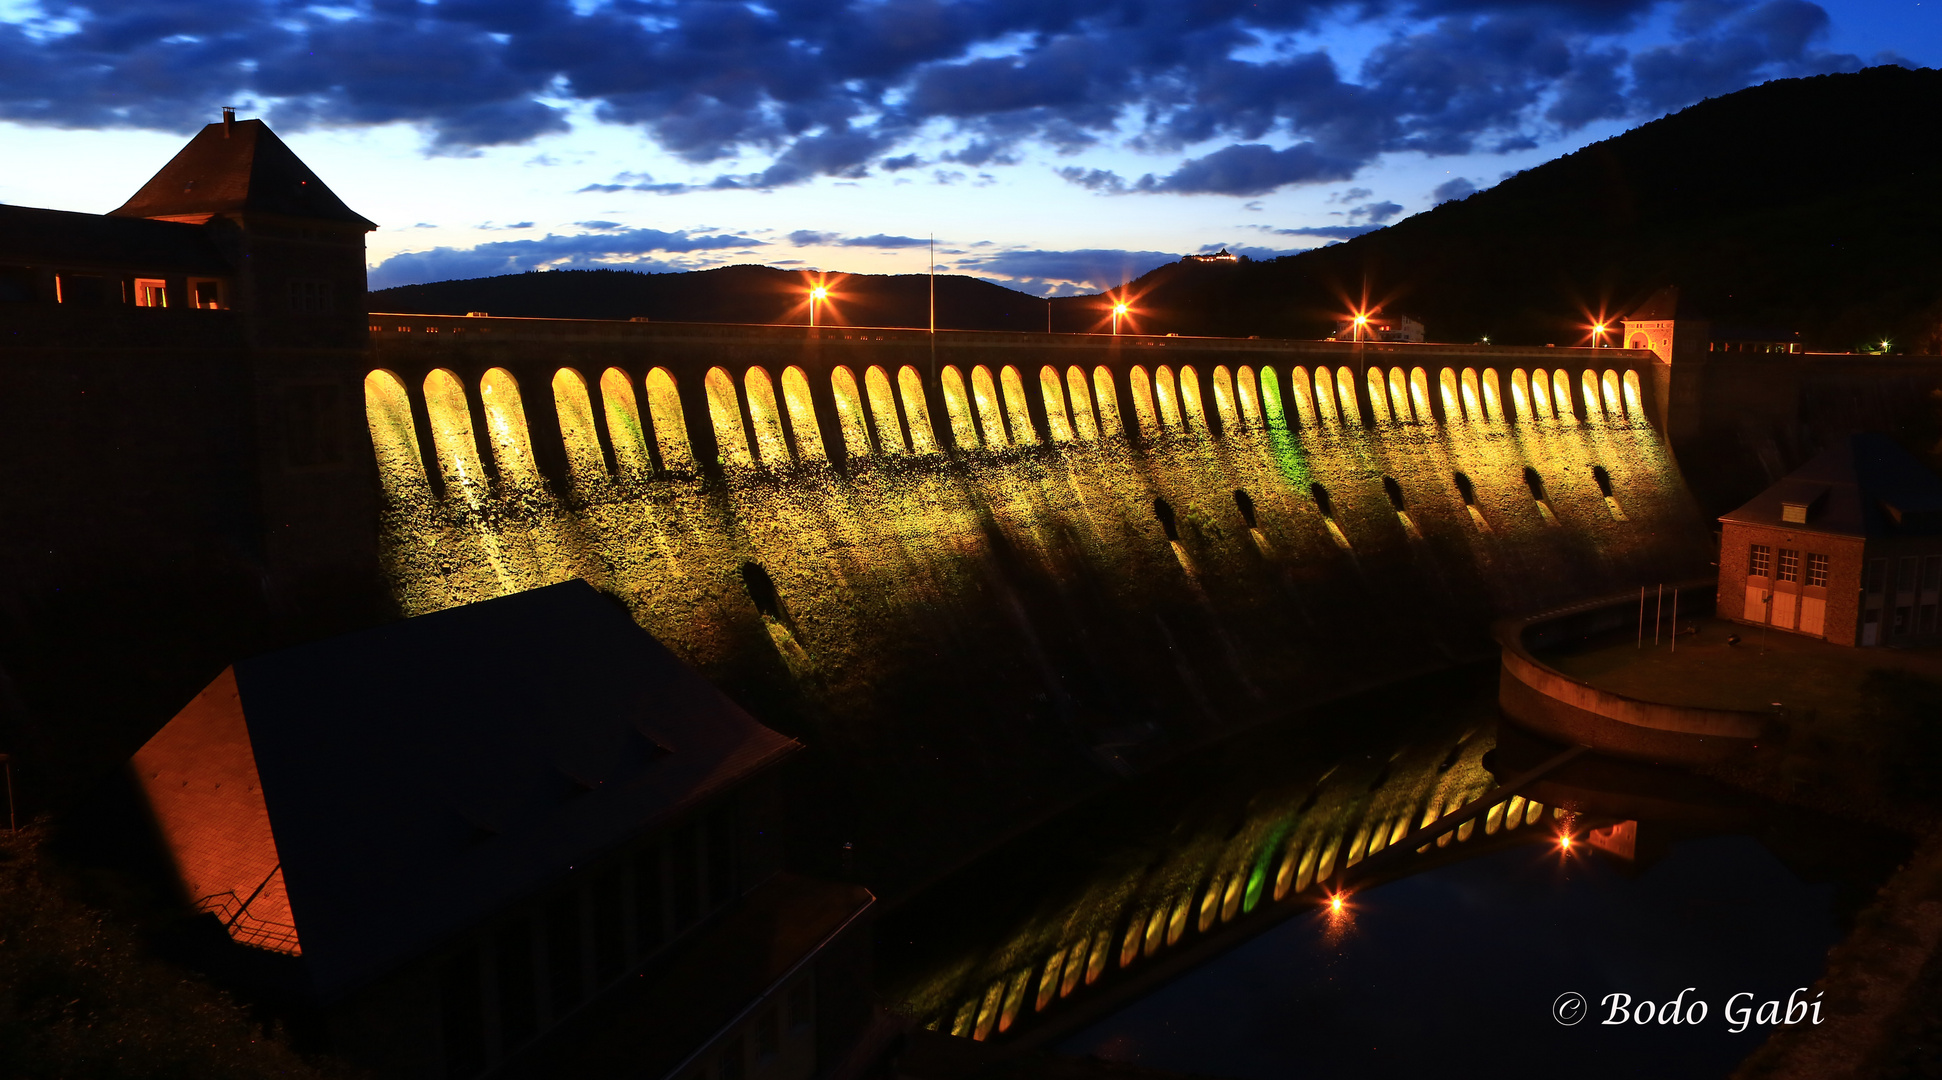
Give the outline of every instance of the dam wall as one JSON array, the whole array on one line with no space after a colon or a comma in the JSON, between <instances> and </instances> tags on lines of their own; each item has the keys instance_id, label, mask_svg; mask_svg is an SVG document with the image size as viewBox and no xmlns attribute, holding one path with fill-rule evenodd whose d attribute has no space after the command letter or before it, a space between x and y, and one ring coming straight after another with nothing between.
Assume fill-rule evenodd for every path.
<instances>
[{"instance_id":1,"label":"dam wall","mask_svg":"<svg viewBox=\"0 0 1942 1080\"><path fill-rule=\"evenodd\" d=\"M1227 734L1363 688L1493 653L1492 619L1705 570L1711 538L1650 418L1650 352L1407 345L448 318L375 315L365 402L384 499L380 547L393 598L403 613L424 612L580 575L618 598L644 626L770 724L811 744L799 858L895 891L1071 798Z\"/></svg>"}]
</instances>

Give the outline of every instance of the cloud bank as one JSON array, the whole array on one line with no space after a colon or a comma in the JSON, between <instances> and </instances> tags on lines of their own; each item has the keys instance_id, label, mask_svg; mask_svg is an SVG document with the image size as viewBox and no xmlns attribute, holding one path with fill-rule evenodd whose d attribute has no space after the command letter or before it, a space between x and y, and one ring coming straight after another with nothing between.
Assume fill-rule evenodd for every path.
<instances>
[{"instance_id":1,"label":"cloud bank","mask_svg":"<svg viewBox=\"0 0 1942 1080\"><path fill-rule=\"evenodd\" d=\"M667 152L715 177L694 185L633 176L593 190L761 189L917 167L907 144L926 138L952 144L939 158L978 169L1018 162L1029 148L1068 154L1106 143L1179 158L1174 166L1131 180L1098 170L1072 170L1067 179L1104 193L1254 196L1290 185L1342 181L1385 153L1459 154L1520 149L1600 120L1646 117L1771 77L1859 68L1858 57L1822 51L1829 15L1810 0L1200 0L1192 5L1124 0L526 0L352 0L318 5L295 0L25 0L0 27L0 119L61 126L187 130L208 119L216 102L246 103L281 128L409 122L423 128L429 153L464 154L566 130L573 108L640 130ZM1382 37L1352 73L1316 42L1345 24ZM1627 47L1636 30L1668 25L1658 44Z\"/></svg>"}]
</instances>

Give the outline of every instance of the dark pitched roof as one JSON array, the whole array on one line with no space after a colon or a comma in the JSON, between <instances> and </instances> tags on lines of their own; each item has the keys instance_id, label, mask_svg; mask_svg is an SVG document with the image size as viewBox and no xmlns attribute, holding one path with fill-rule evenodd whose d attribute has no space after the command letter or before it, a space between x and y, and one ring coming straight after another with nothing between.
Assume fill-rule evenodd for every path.
<instances>
[{"instance_id":1,"label":"dark pitched roof","mask_svg":"<svg viewBox=\"0 0 1942 1080\"><path fill-rule=\"evenodd\" d=\"M1653 321L1675 319L1678 314L1680 290L1677 286L1664 286L1654 293L1636 309L1626 316L1626 319L1638 321Z\"/></svg>"},{"instance_id":2,"label":"dark pitched roof","mask_svg":"<svg viewBox=\"0 0 1942 1080\"><path fill-rule=\"evenodd\" d=\"M125 204L110 213L118 217L164 217L256 211L297 218L353 224L368 230L377 226L348 208L260 119L208 124Z\"/></svg>"},{"instance_id":3,"label":"dark pitched roof","mask_svg":"<svg viewBox=\"0 0 1942 1080\"><path fill-rule=\"evenodd\" d=\"M1794 529L1799 531L1863 537L1942 534L1942 478L1882 433L1862 433L1841 440L1739 508L1721 517L1720 521ZM1782 512L1787 504L1806 507L1806 521L1786 521Z\"/></svg>"},{"instance_id":4,"label":"dark pitched roof","mask_svg":"<svg viewBox=\"0 0 1942 1080\"><path fill-rule=\"evenodd\" d=\"M638 627L620 606L577 580L419 617L240 662L234 673L306 966L320 996L333 997L438 943L792 751L798 744L758 723Z\"/></svg>"},{"instance_id":5,"label":"dark pitched roof","mask_svg":"<svg viewBox=\"0 0 1942 1080\"><path fill-rule=\"evenodd\" d=\"M201 226L176 222L139 220L37 208L0 205L0 262L117 266L161 272L226 273L231 269Z\"/></svg>"}]
</instances>

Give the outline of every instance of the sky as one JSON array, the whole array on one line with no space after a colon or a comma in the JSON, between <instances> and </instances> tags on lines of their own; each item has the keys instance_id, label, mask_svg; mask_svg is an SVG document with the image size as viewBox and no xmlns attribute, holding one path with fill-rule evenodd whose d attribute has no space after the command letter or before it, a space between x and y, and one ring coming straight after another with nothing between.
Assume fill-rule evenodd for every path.
<instances>
[{"instance_id":1,"label":"sky","mask_svg":"<svg viewBox=\"0 0 1942 1080\"><path fill-rule=\"evenodd\" d=\"M0 0L0 202L100 213L117 207L225 105L266 121L351 207L381 225L369 238L371 287L549 269L614 266L660 272L746 263L846 272L923 273L934 236L937 272L970 274L1044 296L1100 291L1185 254L1222 249L1267 258L1357 236L1704 99L1768 80L1885 65L1942 66L1942 0L622 0L345 0Z\"/></svg>"}]
</instances>

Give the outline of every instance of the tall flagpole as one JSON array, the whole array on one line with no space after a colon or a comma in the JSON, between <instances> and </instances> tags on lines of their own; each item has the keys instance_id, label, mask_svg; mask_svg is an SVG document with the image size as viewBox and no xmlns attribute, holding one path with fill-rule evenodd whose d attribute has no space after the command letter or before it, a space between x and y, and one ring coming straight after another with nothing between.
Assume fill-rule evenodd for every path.
<instances>
[{"instance_id":1,"label":"tall flagpole","mask_svg":"<svg viewBox=\"0 0 1942 1080\"><path fill-rule=\"evenodd\" d=\"M934 241L934 233L931 233L927 250L929 261L928 265L929 283L929 327L932 375L935 380L937 376L936 343L935 272Z\"/></svg>"}]
</instances>

